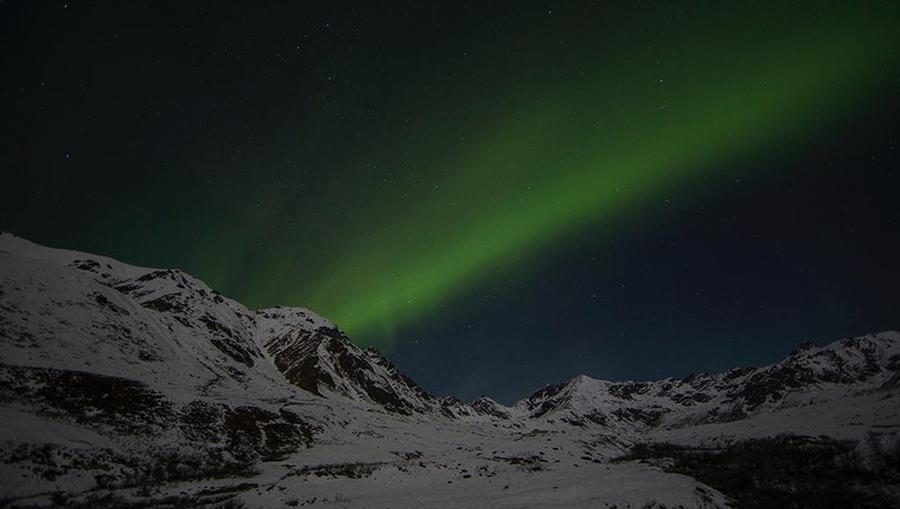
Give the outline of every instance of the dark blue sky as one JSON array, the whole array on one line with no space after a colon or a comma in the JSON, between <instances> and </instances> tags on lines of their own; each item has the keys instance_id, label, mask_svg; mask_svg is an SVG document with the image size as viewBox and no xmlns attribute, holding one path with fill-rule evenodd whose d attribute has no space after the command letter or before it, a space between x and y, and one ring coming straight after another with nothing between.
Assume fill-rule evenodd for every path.
<instances>
[{"instance_id":1,"label":"dark blue sky","mask_svg":"<svg viewBox=\"0 0 900 509\"><path fill-rule=\"evenodd\" d=\"M607 379L653 379L776 362L805 339L819 343L900 327L900 272L896 255L900 242L900 164L894 144L900 110L896 98L887 100L878 111L861 112L854 121L800 151L745 160L745 178L723 184L715 195L686 196L660 205L656 219L632 225L611 241L604 232L588 233L543 261L528 277L485 290L445 318L411 333L411 337L441 339L407 346L395 353L395 361L416 380L469 397L485 393L510 403L526 395L521 388L559 382L580 373ZM435 355L445 362L429 362Z\"/></svg>"}]
</instances>

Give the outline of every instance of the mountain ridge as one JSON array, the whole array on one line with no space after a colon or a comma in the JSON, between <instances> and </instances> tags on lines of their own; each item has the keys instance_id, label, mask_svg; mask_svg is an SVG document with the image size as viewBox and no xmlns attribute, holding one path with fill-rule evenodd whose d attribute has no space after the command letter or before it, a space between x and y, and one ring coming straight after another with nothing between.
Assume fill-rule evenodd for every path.
<instances>
[{"instance_id":1,"label":"mountain ridge","mask_svg":"<svg viewBox=\"0 0 900 509\"><path fill-rule=\"evenodd\" d=\"M193 286L201 297L209 297L218 304L240 305L237 301L227 298L198 279L178 269L157 269L133 266L108 257L61 249L44 247L7 232L0 232L0 250L38 260L68 261L68 266L100 276L97 281L122 293L137 292L134 297L140 299L144 307L161 311L177 312L187 306L175 293L163 293L148 283L155 280L168 280L180 288ZM451 395L439 397L429 393L403 374L386 358L373 347L358 347L334 324L307 308L279 306L255 309L243 308L246 312L244 317L255 323L251 315L271 319L276 316L293 324L309 336L311 332L316 333L316 341L330 343L326 338L331 338L334 342L352 345L393 376L400 377L408 390L418 394L420 400L459 400ZM568 386L580 380L601 381L613 387L632 387L642 384L675 383L724 373L692 373L685 377L668 377L657 380L638 380L608 381L583 373L556 384L548 384L510 405L505 405L484 394L469 404L486 398L492 402L491 406L513 409L520 407L540 393L558 386ZM285 358L283 345L278 345L277 328L270 325L267 334L272 337L263 340L256 350L240 351L222 341L217 342L218 347L238 361L246 364L261 358L262 350L267 350L278 365L278 357L282 358L283 371L290 369L291 361ZM821 351L839 343L848 344L877 334L869 334L855 338L844 338L819 346L808 340L798 345L787 359L810 349ZM199 321L212 331L228 335L232 330L209 316L200 316ZM401 412L429 407L421 401L391 402L392 407ZM743 370L761 370L782 364L785 360L758 367L748 366L730 368L726 373L733 373ZM298 378L297 386L319 396L318 386ZM104 296L99 296L103 304L110 306L116 305ZM879 334L897 335L897 330L887 330ZM346 354L335 346L332 355ZM356 397L367 392L356 389L353 393ZM322 376L326 381L331 374L322 372ZM290 341L282 335L281 340Z\"/></svg>"},{"instance_id":2,"label":"mountain ridge","mask_svg":"<svg viewBox=\"0 0 900 509\"><path fill-rule=\"evenodd\" d=\"M579 374L566 382L543 387L508 407L486 396L465 404L452 396L436 397L415 384L375 349L358 347L331 322L304 308L273 307L251 310L180 270L134 267L106 257L40 246L6 233L0 236L0 505L54 505L53 495L73 503L99 492L162 504L159 493L140 491L144 485L166 494L169 486L184 486L196 502L216 503L209 491L228 487L249 503L264 507L291 502L304 485L319 491L314 506L335 486L352 491L361 508L375 502L402 507L421 505L422 490L443 501L460 496L453 483L480 478L468 506L480 506L491 497L501 506L510 494L493 482L500 477L522 493L518 507L531 507L535 483L548 493L561 484L590 500L605 500L611 505L643 505L649 500L644 492L625 488L638 480L658 486L653 498L671 506L726 507L729 498L696 480L638 463L619 464L612 461L649 440L714 447L775 436L828 437L862 455L900 443L900 332L890 331L820 345L802 344L783 360L766 366L652 381L610 382ZM316 480L324 476L339 484L295 484L290 479ZM393 492L412 489L404 499Z\"/></svg>"}]
</instances>

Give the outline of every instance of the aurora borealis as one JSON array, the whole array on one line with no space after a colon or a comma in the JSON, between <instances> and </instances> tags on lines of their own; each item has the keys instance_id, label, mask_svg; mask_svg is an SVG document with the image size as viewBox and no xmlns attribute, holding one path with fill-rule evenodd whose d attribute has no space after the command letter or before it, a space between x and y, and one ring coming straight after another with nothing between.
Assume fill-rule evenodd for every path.
<instances>
[{"instance_id":1,"label":"aurora borealis","mask_svg":"<svg viewBox=\"0 0 900 509\"><path fill-rule=\"evenodd\" d=\"M753 42L740 36L724 38L726 46L739 48L727 63L697 43L627 57L628 62L584 66L588 75L540 97L535 105L523 104L519 114L499 121L445 166L449 178L435 178L434 192L420 203L412 201L368 232L353 232L360 240L313 284L310 303L362 338L378 326L387 327L386 340L396 323L417 318L470 287L490 280L504 264L522 264L545 243L553 242L586 222L619 220L618 215L637 212L641 202L699 184L705 169L768 144L784 143L841 110L849 95L864 92L867 78L884 63L883 58L893 45L886 32L872 34L843 20L838 24L783 36L770 42L781 51L755 57L756 48L745 57L739 55ZM612 80L603 70L625 69ZM627 90L617 89L623 83L634 83Z\"/></svg>"},{"instance_id":2,"label":"aurora borealis","mask_svg":"<svg viewBox=\"0 0 900 509\"><path fill-rule=\"evenodd\" d=\"M8 119L1 156L9 184L0 227L41 242L111 255L134 264L181 267L248 306L304 305L341 325L359 344L376 345L429 388L468 395L469 378L494 377L486 384L502 396L578 369L609 377L713 368L781 356L787 343L729 345L715 338L727 329L797 341L812 333L869 333L859 327L890 327L892 305L887 296L897 272L871 276L890 264L869 244L894 245L898 214L884 196L896 182L890 112L896 111L900 9L889 2L863 2L848 7L813 3L162 6L146 3L0 3ZM680 258L746 264L747 277L725 291L721 274L669 267L674 242ZM818 275L819 281L799 283L806 261L823 255L823 245L847 245L841 235L865 230L859 250L830 250L838 275ZM841 212L840 219L816 199L854 193L866 205ZM788 296L809 304L795 314L757 315ZM750 240L742 253L717 251L735 230ZM487 352L518 347L534 351L503 364ZM699 332L685 317L733 318ZM504 369L529 371L537 379L498 381ZM642 346L619 362L594 362L621 353L632 340ZM670 341L692 345L665 367ZM647 275L639 297L616 294ZM754 311L719 309L719 301L744 301ZM873 302L866 311L851 311L864 293ZM753 218L738 225L721 223L731 215ZM41 58L27 57L17 49L30 46ZM574 301L606 306L603 310L572 305ZM683 291L691 296L666 300L659 297ZM833 281L822 300L822 278ZM505 334L497 323L519 324ZM646 317L669 316L666 326Z\"/></svg>"}]
</instances>

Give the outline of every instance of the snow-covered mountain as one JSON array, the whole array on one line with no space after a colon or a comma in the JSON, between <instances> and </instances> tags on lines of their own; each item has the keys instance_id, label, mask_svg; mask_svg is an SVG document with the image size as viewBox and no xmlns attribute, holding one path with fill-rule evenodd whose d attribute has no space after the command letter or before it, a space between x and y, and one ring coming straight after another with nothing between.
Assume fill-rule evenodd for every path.
<instances>
[{"instance_id":1,"label":"snow-covered mountain","mask_svg":"<svg viewBox=\"0 0 900 509\"><path fill-rule=\"evenodd\" d=\"M900 334L891 331L816 347L807 343L777 365L649 382L610 382L579 376L566 383L545 387L511 407L483 397L469 404L427 394L374 349L360 349L329 321L302 307L249 310L180 270L138 268L104 257L40 246L6 233L0 237L0 505L193 506L238 500L251 507L307 506L384 507L566 507L645 506L724 507L743 495L717 491L731 486L704 471L647 457L647 444L664 443L670 447L726 448L780 436L813 437L835 457L890 458L900 430ZM884 488L884 500L900 500L895 487L881 474L853 485Z\"/></svg>"},{"instance_id":2,"label":"snow-covered mountain","mask_svg":"<svg viewBox=\"0 0 900 509\"><path fill-rule=\"evenodd\" d=\"M680 428L702 424L731 422L750 418L754 416L849 397L862 392L891 394L900 385L900 333L886 332L881 334L847 339L821 347L806 343L797 348L787 359L775 364L759 368L735 368L720 374L697 374L681 379L668 379L650 382L610 382L579 375L567 383L545 387L519 403L516 408L532 419L559 420L578 426L591 425L634 429L640 431L657 428Z\"/></svg>"}]
</instances>

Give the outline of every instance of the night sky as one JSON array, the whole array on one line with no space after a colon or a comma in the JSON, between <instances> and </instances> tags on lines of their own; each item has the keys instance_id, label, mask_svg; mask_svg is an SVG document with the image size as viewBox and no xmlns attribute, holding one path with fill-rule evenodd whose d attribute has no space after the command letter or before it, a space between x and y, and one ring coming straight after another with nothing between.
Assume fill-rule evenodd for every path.
<instances>
[{"instance_id":1,"label":"night sky","mask_svg":"<svg viewBox=\"0 0 900 509\"><path fill-rule=\"evenodd\" d=\"M900 35L900 2L694 2L676 7L675 2L410 2L209 2L206 7L162 2L4 1L0 1L0 109L2 113L0 227L39 243L103 254L137 265L181 268L248 306L306 306L339 324L358 344L376 346L428 391L470 399L484 393L510 403L538 387L583 373L612 380L657 378L776 361L803 340L823 341L900 327Z\"/></svg>"}]
</instances>

